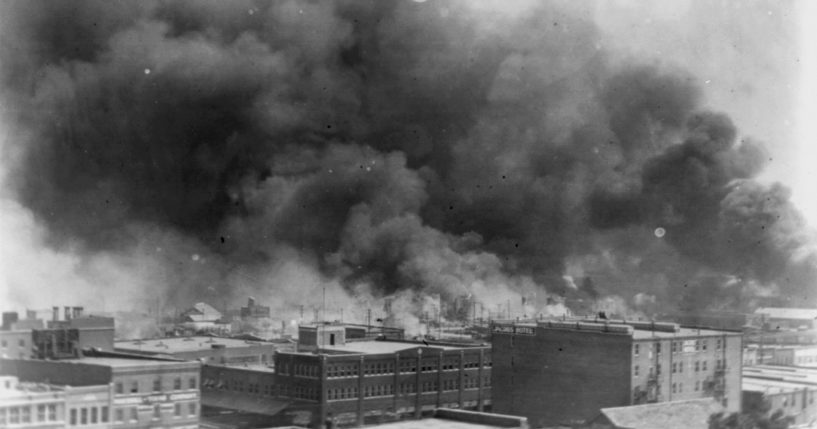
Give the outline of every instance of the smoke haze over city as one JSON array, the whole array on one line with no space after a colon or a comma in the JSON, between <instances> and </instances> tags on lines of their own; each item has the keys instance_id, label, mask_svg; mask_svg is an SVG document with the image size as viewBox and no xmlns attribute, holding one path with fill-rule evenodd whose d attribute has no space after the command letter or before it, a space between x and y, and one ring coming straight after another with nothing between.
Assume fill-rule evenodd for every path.
<instances>
[{"instance_id":1,"label":"smoke haze over city","mask_svg":"<svg viewBox=\"0 0 817 429\"><path fill-rule=\"evenodd\" d=\"M689 2L684 10L651 10L630 30L619 28L639 13L626 3L525 2L405 1L177 1L89 2L4 1L0 52L3 110L2 161L3 301L22 307L47 307L55 301L81 300L101 309L143 309L157 304L181 307L197 300L233 306L250 293L265 302L313 306L345 307L350 318L388 297L405 326L438 303L468 297L491 311L508 304L517 315L562 314L565 297L602 302L618 314L742 309L770 296L813 307L817 254L805 219L792 200L790 186L776 180L787 167L773 163L778 153L791 160L790 132L775 127L794 91L780 82L794 81L793 6L767 2ZM759 77L756 89L733 69L710 70L695 52L672 51L672 41L652 38L651 24L677 31L674 12L698 19L703 34L678 37L708 38L729 64ZM746 36L754 26L781 35L768 41ZM638 37L666 44L663 54Z\"/></svg>"}]
</instances>

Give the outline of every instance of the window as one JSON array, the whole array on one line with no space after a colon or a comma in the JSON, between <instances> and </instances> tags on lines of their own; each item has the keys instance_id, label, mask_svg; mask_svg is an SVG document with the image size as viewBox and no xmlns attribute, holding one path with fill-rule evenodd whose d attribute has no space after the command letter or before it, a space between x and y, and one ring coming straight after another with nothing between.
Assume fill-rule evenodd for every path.
<instances>
[{"instance_id":1,"label":"window","mask_svg":"<svg viewBox=\"0 0 817 429\"><path fill-rule=\"evenodd\" d=\"M720 350L722 347L722 341L721 339L717 339L716 342L716 350Z\"/></svg>"},{"instance_id":2,"label":"window","mask_svg":"<svg viewBox=\"0 0 817 429\"><path fill-rule=\"evenodd\" d=\"M702 364L702 370L705 371L707 370L707 361L703 361Z\"/></svg>"},{"instance_id":3,"label":"window","mask_svg":"<svg viewBox=\"0 0 817 429\"><path fill-rule=\"evenodd\" d=\"M9 419L8 419L10 424L20 424L20 409L17 407L13 407L9 409ZM71 410L75 413L72 416L72 420L71 424L74 425L76 424L76 417L75 410Z\"/></svg>"},{"instance_id":4,"label":"window","mask_svg":"<svg viewBox=\"0 0 817 429\"><path fill-rule=\"evenodd\" d=\"M700 382L698 381L696 381L694 386L694 390L697 391L698 391L700 386Z\"/></svg>"},{"instance_id":5,"label":"window","mask_svg":"<svg viewBox=\"0 0 817 429\"><path fill-rule=\"evenodd\" d=\"M47 407L48 417L48 421L55 421L57 420L56 411L56 405L54 404L48 404Z\"/></svg>"},{"instance_id":6,"label":"window","mask_svg":"<svg viewBox=\"0 0 817 429\"><path fill-rule=\"evenodd\" d=\"M80 411L80 423L83 425L88 424L88 409L86 408L82 408Z\"/></svg>"},{"instance_id":7,"label":"window","mask_svg":"<svg viewBox=\"0 0 817 429\"><path fill-rule=\"evenodd\" d=\"M188 414L192 416L197 414L197 404L194 402L192 402L188 404Z\"/></svg>"},{"instance_id":8,"label":"window","mask_svg":"<svg viewBox=\"0 0 817 429\"><path fill-rule=\"evenodd\" d=\"M130 393L138 393L138 381L133 381L131 385Z\"/></svg>"},{"instance_id":9,"label":"window","mask_svg":"<svg viewBox=\"0 0 817 429\"><path fill-rule=\"evenodd\" d=\"M25 340L23 339L19 339L18 341L18 345L21 347L25 347Z\"/></svg>"},{"instance_id":10,"label":"window","mask_svg":"<svg viewBox=\"0 0 817 429\"><path fill-rule=\"evenodd\" d=\"M675 383L673 383L672 386L672 393L676 393L677 388L677 384Z\"/></svg>"},{"instance_id":11,"label":"window","mask_svg":"<svg viewBox=\"0 0 817 429\"><path fill-rule=\"evenodd\" d=\"M671 345L671 351L673 354L677 352L677 346L678 346L677 342L672 342Z\"/></svg>"},{"instance_id":12,"label":"window","mask_svg":"<svg viewBox=\"0 0 817 429\"><path fill-rule=\"evenodd\" d=\"M130 410L130 420L133 421L138 421L138 412L136 407L131 407Z\"/></svg>"},{"instance_id":13,"label":"window","mask_svg":"<svg viewBox=\"0 0 817 429\"><path fill-rule=\"evenodd\" d=\"M154 406L153 415L153 419L159 419L161 416L160 406L159 404L155 404Z\"/></svg>"},{"instance_id":14,"label":"window","mask_svg":"<svg viewBox=\"0 0 817 429\"><path fill-rule=\"evenodd\" d=\"M6 415L7 409L3 408L0 408L0 427L5 426L7 422L7 418Z\"/></svg>"},{"instance_id":15,"label":"window","mask_svg":"<svg viewBox=\"0 0 817 429\"><path fill-rule=\"evenodd\" d=\"M70 411L70 420L69 418L70 425L77 425L77 409L73 408ZM13 420L12 423L15 423Z\"/></svg>"},{"instance_id":16,"label":"window","mask_svg":"<svg viewBox=\"0 0 817 429\"><path fill-rule=\"evenodd\" d=\"M106 424L109 420L109 410L108 406L102 406L101 409L101 422Z\"/></svg>"},{"instance_id":17,"label":"window","mask_svg":"<svg viewBox=\"0 0 817 429\"><path fill-rule=\"evenodd\" d=\"M156 392L161 391L161 380L160 378L156 378L153 382L153 391Z\"/></svg>"},{"instance_id":18,"label":"window","mask_svg":"<svg viewBox=\"0 0 817 429\"><path fill-rule=\"evenodd\" d=\"M696 372L698 372L700 369L700 362L698 361L696 361L694 367Z\"/></svg>"},{"instance_id":19,"label":"window","mask_svg":"<svg viewBox=\"0 0 817 429\"><path fill-rule=\"evenodd\" d=\"M174 379L174 390L181 390L182 386L182 382L181 378L178 378L178 377Z\"/></svg>"},{"instance_id":20,"label":"window","mask_svg":"<svg viewBox=\"0 0 817 429\"><path fill-rule=\"evenodd\" d=\"M91 424L96 424L98 421L98 409L95 407L94 407L90 409L91 415Z\"/></svg>"},{"instance_id":21,"label":"window","mask_svg":"<svg viewBox=\"0 0 817 429\"><path fill-rule=\"evenodd\" d=\"M682 393L683 391L683 384L684 383L680 382L678 384L678 393Z\"/></svg>"},{"instance_id":22,"label":"window","mask_svg":"<svg viewBox=\"0 0 817 429\"><path fill-rule=\"evenodd\" d=\"M661 365L660 363L656 365L656 374L660 375L661 373Z\"/></svg>"},{"instance_id":23,"label":"window","mask_svg":"<svg viewBox=\"0 0 817 429\"><path fill-rule=\"evenodd\" d=\"M124 421L124 410L122 409L116 409L115 412L115 420L116 422L120 422Z\"/></svg>"},{"instance_id":24,"label":"window","mask_svg":"<svg viewBox=\"0 0 817 429\"><path fill-rule=\"evenodd\" d=\"M23 406L21 409L21 423L30 423L31 421L31 408L28 406Z\"/></svg>"},{"instance_id":25,"label":"window","mask_svg":"<svg viewBox=\"0 0 817 429\"><path fill-rule=\"evenodd\" d=\"M181 416L181 405L180 403L176 403L175 405L174 403L174 416L178 417Z\"/></svg>"},{"instance_id":26,"label":"window","mask_svg":"<svg viewBox=\"0 0 817 429\"><path fill-rule=\"evenodd\" d=\"M661 353L661 344L660 342L656 342L655 344L654 342L654 347L656 355Z\"/></svg>"},{"instance_id":27,"label":"window","mask_svg":"<svg viewBox=\"0 0 817 429\"><path fill-rule=\"evenodd\" d=\"M122 394L124 391L123 383L121 382L117 382L115 385L115 393L118 394Z\"/></svg>"},{"instance_id":28,"label":"window","mask_svg":"<svg viewBox=\"0 0 817 429\"><path fill-rule=\"evenodd\" d=\"M702 340L702 350L705 351L707 350L708 340Z\"/></svg>"},{"instance_id":29,"label":"window","mask_svg":"<svg viewBox=\"0 0 817 429\"><path fill-rule=\"evenodd\" d=\"M639 356L640 349L640 345L639 344L635 344L634 347L634 354L635 356Z\"/></svg>"},{"instance_id":30,"label":"window","mask_svg":"<svg viewBox=\"0 0 817 429\"><path fill-rule=\"evenodd\" d=\"M695 351L700 351L700 340L695 340Z\"/></svg>"},{"instance_id":31,"label":"window","mask_svg":"<svg viewBox=\"0 0 817 429\"><path fill-rule=\"evenodd\" d=\"M0 340L0 345L2 348L6 348L7 346L7 342L4 338L3 340Z\"/></svg>"},{"instance_id":32,"label":"window","mask_svg":"<svg viewBox=\"0 0 817 429\"><path fill-rule=\"evenodd\" d=\"M46 421L46 406L44 405L38 405L37 408L37 422L42 422Z\"/></svg>"},{"instance_id":33,"label":"window","mask_svg":"<svg viewBox=\"0 0 817 429\"><path fill-rule=\"evenodd\" d=\"M634 367L634 375L637 376L639 375L639 367L640 366L636 365Z\"/></svg>"}]
</instances>

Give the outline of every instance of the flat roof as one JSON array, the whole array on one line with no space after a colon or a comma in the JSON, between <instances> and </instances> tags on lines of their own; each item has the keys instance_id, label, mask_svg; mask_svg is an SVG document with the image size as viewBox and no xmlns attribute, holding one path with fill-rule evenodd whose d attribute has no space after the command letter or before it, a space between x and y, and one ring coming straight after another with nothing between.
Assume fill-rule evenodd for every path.
<instances>
[{"instance_id":1,"label":"flat roof","mask_svg":"<svg viewBox=\"0 0 817 429\"><path fill-rule=\"evenodd\" d=\"M652 329L646 326L651 322L629 321L611 320L606 323L602 320L570 319L565 320L544 320L538 323L534 322L515 322L497 323L522 327L541 328L555 330L567 330L584 333L607 333L599 329L606 325L610 327L617 327L628 326L632 328L631 337L636 340L640 340L656 338L668 339L672 338L695 337L705 337L729 335L734 336L742 336L741 332L723 330L700 328L685 327L679 326L677 331L671 331L660 329ZM583 326L596 326L598 329L577 329L571 326L575 324ZM611 334L628 335L623 332L616 332L610 331ZM656 323L657 326L667 326L666 322L662 323ZM554 326L549 326L547 322L555 322ZM629 323L639 324L644 326L635 326ZM565 326L559 326L564 322Z\"/></svg>"},{"instance_id":2,"label":"flat roof","mask_svg":"<svg viewBox=\"0 0 817 429\"><path fill-rule=\"evenodd\" d=\"M320 348L336 351L345 352L353 354L388 354L420 347L427 348L434 348L446 350L456 350L469 347L458 347L443 345L418 343L412 342L382 341L357 341L353 342L349 342L343 345L325 346Z\"/></svg>"},{"instance_id":3,"label":"flat roof","mask_svg":"<svg viewBox=\"0 0 817 429\"><path fill-rule=\"evenodd\" d=\"M744 383L752 382L751 386L784 387L789 385L798 386L799 391L804 388L817 389L817 368L796 367L769 365L752 366L744 367L742 371L742 379L745 386L750 386Z\"/></svg>"},{"instance_id":4,"label":"flat roof","mask_svg":"<svg viewBox=\"0 0 817 429\"><path fill-rule=\"evenodd\" d=\"M213 345L222 345L226 348L243 348L268 345L274 347L276 343L229 338L202 336L191 336L189 337L170 337L138 340L116 341L114 344L115 349L119 350L146 353L169 354L210 350Z\"/></svg>"},{"instance_id":5,"label":"flat roof","mask_svg":"<svg viewBox=\"0 0 817 429\"><path fill-rule=\"evenodd\" d=\"M736 332L711 329L704 329L681 327L678 332L655 331L647 329L635 329L633 333L633 338L636 339L663 338L686 337L698 337L732 335L738 336L742 334Z\"/></svg>"},{"instance_id":6,"label":"flat roof","mask_svg":"<svg viewBox=\"0 0 817 429\"><path fill-rule=\"evenodd\" d=\"M78 359L70 359L55 361L51 362L56 362L105 366L115 368L146 367L158 367L170 365L185 364L193 363L188 361L177 361L159 360L112 357L83 357Z\"/></svg>"},{"instance_id":7,"label":"flat roof","mask_svg":"<svg viewBox=\"0 0 817 429\"><path fill-rule=\"evenodd\" d=\"M447 419L432 417L434 418L425 418L418 420L413 419L373 425L366 425L366 428L399 429L424 429L428 428L435 429L486 429L507 428L507 426L502 426L476 423Z\"/></svg>"},{"instance_id":8,"label":"flat roof","mask_svg":"<svg viewBox=\"0 0 817 429\"><path fill-rule=\"evenodd\" d=\"M806 385L799 383L785 381L762 379L758 378L744 377L741 384L741 389L745 391L776 394L777 393L790 393L804 390L802 389L817 390L817 386Z\"/></svg>"}]
</instances>

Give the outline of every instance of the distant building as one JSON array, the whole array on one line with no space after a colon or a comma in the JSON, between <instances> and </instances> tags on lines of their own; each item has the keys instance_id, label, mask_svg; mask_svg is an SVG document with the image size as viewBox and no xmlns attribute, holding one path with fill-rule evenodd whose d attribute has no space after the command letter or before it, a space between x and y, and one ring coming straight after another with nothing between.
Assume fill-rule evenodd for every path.
<instances>
[{"instance_id":1,"label":"distant building","mask_svg":"<svg viewBox=\"0 0 817 429\"><path fill-rule=\"evenodd\" d=\"M64 390L54 386L40 383L20 382L16 376L2 375L0 379L0 428L65 428L68 422L65 417L66 400Z\"/></svg>"},{"instance_id":2,"label":"distant building","mask_svg":"<svg viewBox=\"0 0 817 429\"><path fill-rule=\"evenodd\" d=\"M81 359L63 360L38 360L0 359L0 369L3 375L13 375L22 380L60 386L70 386L64 389L64 416L59 427L72 426L87 426L127 428L149 428L158 427L188 429L197 429L199 422L199 380L200 364L195 362L167 361L108 357L85 357ZM40 410L35 403L30 405L29 411ZM13 417L9 409L7 418Z\"/></svg>"},{"instance_id":3,"label":"distant building","mask_svg":"<svg viewBox=\"0 0 817 429\"><path fill-rule=\"evenodd\" d=\"M231 364L272 365L275 352L279 350L290 351L294 350L294 344L288 341L282 341L272 342L201 336L194 336L190 337L172 337L144 340L117 341L114 348L118 351L157 357L170 357L185 360L198 360L205 364Z\"/></svg>"},{"instance_id":4,"label":"distant building","mask_svg":"<svg viewBox=\"0 0 817 429\"><path fill-rule=\"evenodd\" d=\"M601 409L599 415L591 421L587 428L592 429L645 429L668 428L701 429L709 429L709 417L724 410L723 406L717 401L711 398L696 399L617 407L605 408Z\"/></svg>"},{"instance_id":5,"label":"distant building","mask_svg":"<svg viewBox=\"0 0 817 429\"><path fill-rule=\"evenodd\" d=\"M742 342L740 332L683 328L673 323L619 321L561 320L530 323L494 323L493 328L493 412L523 415L535 426L585 422L593 418L604 408L713 397L724 406L728 412L740 410L740 379Z\"/></svg>"},{"instance_id":6,"label":"distant building","mask_svg":"<svg viewBox=\"0 0 817 429\"><path fill-rule=\"evenodd\" d=\"M202 302L196 303L193 307L181 313L181 326L186 329L196 332L212 332L220 334L229 334L231 331L231 324L223 319L223 314L208 304Z\"/></svg>"},{"instance_id":7,"label":"distant building","mask_svg":"<svg viewBox=\"0 0 817 429\"><path fill-rule=\"evenodd\" d=\"M756 309L755 313L756 317L759 317L763 327L767 330L811 330L815 329L815 321L817 321L817 309L789 308L764 307Z\"/></svg>"},{"instance_id":8,"label":"distant building","mask_svg":"<svg viewBox=\"0 0 817 429\"><path fill-rule=\"evenodd\" d=\"M403 416L418 417L440 407L481 410L491 405L490 371L491 371L490 347L479 345L470 346L435 343L360 339L356 341L349 338L343 326L302 326L299 347L300 352L278 352L275 356L274 370L268 367L207 365L203 367L202 382L203 405L217 409L235 409L268 416L270 425L293 424L317 427L328 421L341 425L359 425L365 423L395 420Z\"/></svg>"},{"instance_id":9,"label":"distant building","mask_svg":"<svg viewBox=\"0 0 817 429\"><path fill-rule=\"evenodd\" d=\"M270 307L267 306L257 305L253 297L249 297L247 306L240 309L240 316L242 319L259 318L269 318L271 313L270 311Z\"/></svg>"},{"instance_id":10,"label":"distant building","mask_svg":"<svg viewBox=\"0 0 817 429\"><path fill-rule=\"evenodd\" d=\"M815 401L815 395L817 391L817 369L807 368L797 368L766 365L743 368L742 390L743 394L743 409L748 412L767 408L770 416L780 410L784 415L792 418L794 425L812 424L817 421L817 405Z\"/></svg>"},{"instance_id":11,"label":"distant building","mask_svg":"<svg viewBox=\"0 0 817 429\"><path fill-rule=\"evenodd\" d=\"M771 352L771 358L767 363L774 365L779 365L796 366L817 368L817 345L812 346L781 346L772 348L768 348Z\"/></svg>"},{"instance_id":12,"label":"distant building","mask_svg":"<svg viewBox=\"0 0 817 429\"><path fill-rule=\"evenodd\" d=\"M52 307L52 318L47 323L40 319L19 319L16 312L3 312L3 324L0 330L0 357L11 358L75 358L81 349L92 348L103 350L113 350L114 328L114 318L83 315L83 308L65 306L64 318L60 318L60 307ZM35 317L37 312L29 311L26 315Z\"/></svg>"}]
</instances>

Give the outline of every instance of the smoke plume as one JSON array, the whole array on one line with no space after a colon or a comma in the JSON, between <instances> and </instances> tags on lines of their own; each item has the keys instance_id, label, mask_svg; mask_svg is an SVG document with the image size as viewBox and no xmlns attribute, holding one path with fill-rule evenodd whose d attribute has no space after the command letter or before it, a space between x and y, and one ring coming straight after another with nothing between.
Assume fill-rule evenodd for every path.
<instances>
[{"instance_id":1,"label":"smoke plume","mask_svg":"<svg viewBox=\"0 0 817 429\"><path fill-rule=\"evenodd\" d=\"M249 292L279 309L319 305L317 296L327 289L331 306L359 310L362 303L393 297L407 324L415 324L434 294L449 304L464 295L492 310L507 304L516 316L541 314L561 296L626 304L647 313L663 308L744 307L757 295L779 294L813 299L807 288L815 266L804 224L783 186L756 182L767 158L761 144L740 134L726 114L707 110L698 79L669 65L622 58L604 48L588 6L566 3L526 4L523 12L476 7L469 2L149 1L135 3L85 0L68 3L28 0L2 3L2 90L6 130L4 157L5 204L32 233L18 239L24 251L64 261L67 281L9 274L9 296L22 305L41 305L29 291L74 288L89 297L125 291L149 304L154 299L180 306L202 299L233 303Z\"/></svg>"}]
</instances>

